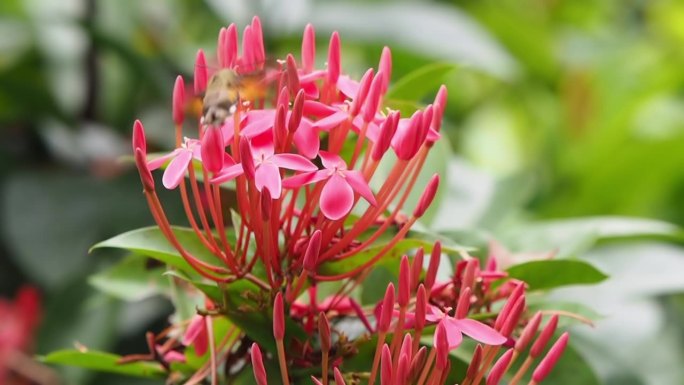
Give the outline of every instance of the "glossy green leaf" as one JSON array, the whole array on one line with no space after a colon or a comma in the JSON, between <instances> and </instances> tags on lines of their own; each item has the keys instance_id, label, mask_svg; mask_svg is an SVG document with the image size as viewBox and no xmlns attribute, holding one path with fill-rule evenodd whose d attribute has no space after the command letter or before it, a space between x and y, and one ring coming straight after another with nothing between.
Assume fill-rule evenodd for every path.
<instances>
[{"instance_id":1,"label":"glossy green leaf","mask_svg":"<svg viewBox=\"0 0 684 385\"><path fill-rule=\"evenodd\" d=\"M76 350L60 350L41 358L42 362L50 364L57 364L75 366L100 371L132 376L152 378L160 378L165 376L166 374L162 366L158 363L142 362L138 362L126 364L116 364L121 356L104 352L92 351L87 351L83 352Z\"/></svg>"},{"instance_id":2,"label":"glossy green leaf","mask_svg":"<svg viewBox=\"0 0 684 385\"><path fill-rule=\"evenodd\" d=\"M114 248L125 249L133 252L151 257L176 268L192 276L197 275L191 267L183 258L180 254L166 239L158 227L147 227L124 233L94 245L91 249L108 248ZM188 252L197 258L206 262L220 266L223 263L205 247L191 228L173 227L173 231L178 240Z\"/></svg>"},{"instance_id":3,"label":"glossy green leaf","mask_svg":"<svg viewBox=\"0 0 684 385\"><path fill-rule=\"evenodd\" d=\"M168 279L162 275L165 269L161 267L148 267L147 258L140 255L129 255L118 263L104 271L91 276L88 281L91 285L104 292L115 297L128 301L139 301L152 296L169 292L171 288Z\"/></svg>"},{"instance_id":4,"label":"glossy green leaf","mask_svg":"<svg viewBox=\"0 0 684 385\"><path fill-rule=\"evenodd\" d=\"M605 280L607 276L590 264L581 260L557 259L555 260L538 260L515 265L507 269L509 276L526 282L530 290L545 290L563 286L589 284L595 284Z\"/></svg>"}]
</instances>

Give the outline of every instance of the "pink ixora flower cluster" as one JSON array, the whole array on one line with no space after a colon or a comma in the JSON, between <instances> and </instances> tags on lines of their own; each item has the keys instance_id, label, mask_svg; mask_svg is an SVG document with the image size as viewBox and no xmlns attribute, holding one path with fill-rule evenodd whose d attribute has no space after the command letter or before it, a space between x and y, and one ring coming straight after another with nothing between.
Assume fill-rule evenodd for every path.
<instances>
[{"instance_id":1,"label":"pink ixora flower cluster","mask_svg":"<svg viewBox=\"0 0 684 385\"><path fill-rule=\"evenodd\" d=\"M185 82L179 75L173 95L176 149L165 155L148 158L145 131L140 121L134 123L133 150L148 204L161 233L204 281L216 284L224 303L207 302L207 310L172 328L184 331L148 337L151 358L172 371L171 361L184 360L187 345L194 347L193 354L210 354L210 360L190 377L188 384L211 378L211 384L218 384L220 364L227 377L244 368L240 360L251 362L258 385L269 384L265 361L277 359L283 384L310 377L314 383L327 385L332 378L337 384L356 383L361 379L384 384L439 384L454 380L449 352L460 347L464 334L479 342L467 373L455 373L461 384L498 383L519 354L529 355L511 383L519 381L553 335L557 318L552 318L528 354L525 350L540 326L541 314L527 317L523 283L512 281L493 286L494 279L507 279L492 260L482 270L477 260L465 254L449 282L435 282L441 254L440 243L431 246L428 270L423 270L423 249L401 259L398 290L390 283L383 300L374 308L363 308L351 294L379 261L390 254L431 204L440 181L435 174L423 188L421 199L408 216L402 212L433 143L438 140L447 94L443 86L437 92L433 103L407 117L382 105L389 86L392 65L390 49L383 49L377 70L369 69L358 82L341 71L341 44L337 32L330 37L325 69L316 69L314 28L309 24L304 32L300 59L289 54L276 69L264 67L265 54L260 20L255 17L239 39L235 24L220 30L216 60L220 69L210 77L204 52L197 53L193 93L204 96L203 116L197 120L195 138L183 138ZM151 171L163 168L162 186L179 191L193 236L216 258L198 257L182 243L166 217ZM273 341L232 324L223 339L214 335L214 317L230 317L230 311L272 317ZM532 384L540 383L558 358L568 337L564 334L534 372ZM257 289L238 295L250 303L237 309L228 309L229 287L239 281ZM396 160L374 191L370 186L381 160L392 152ZM358 355L364 344L373 344L375 353L359 367L351 367L348 358ZM357 320L367 336L354 339L346 334L342 321ZM335 281L336 293L321 302L317 296L322 283ZM225 189L235 190L235 200L226 201ZM432 336L432 347L424 346L423 335ZM160 338L169 338L163 345L155 345ZM510 348L497 359L504 346Z\"/></svg>"}]
</instances>

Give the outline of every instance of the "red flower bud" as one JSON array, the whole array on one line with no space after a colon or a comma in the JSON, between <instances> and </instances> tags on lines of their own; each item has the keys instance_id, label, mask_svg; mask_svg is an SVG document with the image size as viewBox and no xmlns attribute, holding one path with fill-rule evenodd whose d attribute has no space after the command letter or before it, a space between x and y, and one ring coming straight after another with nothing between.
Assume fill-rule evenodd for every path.
<instances>
[{"instance_id":1,"label":"red flower bud","mask_svg":"<svg viewBox=\"0 0 684 385\"><path fill-rule=\"evenodd\" d=\"M288 130L293 133L297 130L300 124L302 118L304 102L305 98L304 95L304 91L300 89L297 93L294 101L292 111L290 115L290 118L288 122Z\"/></svg>"},{"instance_id":2,"label":"red flower bud","mask_svg":"<svg viewBox=\"0 0 684 385\"><path fill-rule=\"evenodd\" d=\"M382 304L381 315L378 324L378 331L384 333L389 330L393 312L394 311L395 295L395 289L393 283L390 282L387 287L385 295Z\"/></svg>"},{"instance_id":3,"label":"red flower bud","mask_svg":"<svg viewBox=\"0 0 684 385\"><path fill-rule=\"evenodd\" d=\"M197 53L195 62L194 75L194 92L197 96L203 94L206 88L208 79L207 66L206 59L203 50L199 49Z\"/></svg>"},{"instance_id":4,"label":"red flower bud","mask_svg":"<svg viewBox=\"0 0 684 385\"><path fill-rule=\"evenodd\" d=\"M422 272L423 268L424 258L424 250L421 246L416 252L413 258L411 265L411 283L413 289L417 285L420 280L420 276Z\"/></svg>"},{"instance_id":5,"label":"red flower bud","mask_svg":"<svg viewBox=\"0 0 684 385\"><path fill-rule=\"evenodd\" d=\"M457 319L461 319L466 318L469 311L471 299L471 291L470 287L466 287L465 289L461 291L459 297L456 310L455 317Z\"/></svg>"},{"instance_id":6,"label":"red flower bud","mask_svg":"<svg viewBox=\"0 0 684 385\"><path fill-rule=\"evenodd\" d=\"M251 359L253 370L254 375L258 385L268 385L268 380L264 366L262 354L259 347L256 343L253 343L251 347Z\"/></svg>"},{"instance_id":7,"label":"red flower bud","mask_svg":"<svg viewBox=\"0 0 684 385\"><path fill-rule=\"evenodd\" d=\"M359 83L359 87L356 95L354 98L351 106L349 115L353 117L358 114L366 99L367 98L374 72L372 68L368 69L362 78Z\"/></svg>"},{"instance_id":8,"label":"red flower bud","mask_svg":"<svg viewBox=\"0 0 684 385\"><path fill-rule=\"evenodd\" d=\"M447 365L449 350L449 345L448 341L446 328L443 322L437 324L436 330L434 336L434 345L436 349L436 364L437 368L441 369L445 369Z\"/></svg>"},{"instance_id":9,"label":"red flower bud","mask_svg":"<svg viewBox=\"0 0 684 385\"><path fill-rule=\"evenodd\" d=\"M300 91L301 87L299 77L297 70L297 65L295 60L292 54L288 54L286 60L287 77L290 94L295 95Z\"/></svg>"},{"instance_id":10,"label":"red flower bud","mask_svg":"<svg viewBox=\"0 0 684 385\"><path fill-rule=\"evenodd\" d=\"M441 241L436 241L434 245L432 250L427 272L425 280L425 285L428 292L431 290L435 282L436 276L440 262L441 256Z\"/></svg>"},{"instance_id":11,"label":"red flower bud","mask_svg":"<svg viewBox=\"0 0 684 385\"><path fill-rule=\"evenodd\" d=\"M346 385L346 383L342 375L337 367L335 367L334 370L334 374L336 385Z\"/></svg>"},{"instance_id":12,"label":"red flower bud","mask_svg":"<svg viewBox=\"0 0 684 385\"><path fill-rule=\"evenodd\" d=\"M251 147L248 139L241 136L239 144L240 159L244 172L244 173L248 180L254 180L255 176L255 169L254 160L252 156Z\"/></svg>"},{"instance_id":13,"label":"red flower bud","mask_svg":"<svg viewBox=\"0 0 684 385\"><path fill-rule=\"evenodd\" d=\"M393 382L393 372L392 358L390 350L387 344L384 344L382 349L381 358L381 385L391 385Z\"/></svg>"},{"instance_id":14,"label":"red flower bud","mask_svg":"<svg viewBox=\"0 0 684 385\"><path fill-rule=\"evenodd\" d=\"M133 150L135 153L136 149L140 149L146 155L146 138L143 125L140 120L135 120L133 127L132 143Z\"/></svg>"},{"instance_id":15,"label":"red flower bud","mask_svg":"<svg viewBox=\"0 0 684 385\"><path fill-rule=\"evenodd\" d=\"M397 301L400 307L407 307L410 297L411 279L409 259L405 254L401 260L400 264L399 279L399 288L398 299Z\"/></svg>"},{"instance_id":16,"label":"red flower bud","mask_svg":"<svg viewBox=\"0 0 684 385\"><path fill-rule=\"evenodd\" d=\"M423 215L432 202L436 194L439 184L440 178L438 174L434 174L426 186L424 191L414 211L413 216L419 218Z\"/></svg>"},{"instance_id":17,"label":"red flower bud","mask_svg":"<svg viewBox=\"0 0 684 385\"><path fill-rule=\"evenodd\" d=\"M276 340L283 340L285 333L284 307L282 294L283 293L279 292L276 295L273 306L273 330L274 336Z\"/></svg>"},{"instance_id":18,"label":"red flower bud","mask_svg":"<svg viewBox=\"0 0 684 385\"><path fill-rule=\"evenodd\" d=\"M482 358L483 351L482 350L482 345L478 344L475 349L466 372L466 378L470 378L474 379L479 370Z\"/></svg>"},{"instance_id":19,"label":"red flower bud","mask_svg":"<svg viewBox=\"0 0 684 385\"><path fill-rule=\"evenodd\" d=\"M558 315L553 315L547 324L542 331L537 339L532 346L530 350L530 356L535 358L540 356L549 340L551 339L557 327L558 323Z\"/></svg>"},{"instance_id":20,"label":"red flower bud","mask_svg":"<svg viewBox=\"0 0 684 385\"><path fill-rule=\"evenodd\" d=\"M316 269L317 265L317 261L320 250L321 242L321 230L316 230L312 235L309 240L304 256L303 263L304 268L310 273L315 274Z\"/></svg>"},{"instance_id":21,"label":"red flower bud","mask_svg":"<svg viewBox=\"0 0 684 385\"><path fill-rule=\"evenodd\" d=\"M547 354L539 364L533 373L532 378L536 383L541 383L546 378L562 355L568 343L569 335L566 331L561 336L551 348Z\"/></svg>"},{"instance_id":22,"label":"red flower bud","mask_svg":"<svg viewBox=\"0 0 684 385\"><path fill-rule=\"evenodd\" d=\"M515 350L521 353L525 349L534 337L538 330L541 322L542 316L542 312L538 311L527 324L523 330L515 345Z\"/></svg>"},{"instance_id":23,"label":"red flower bud","mask_svg":"<svg viewBox=\"0 0 684 385\"><path fill-rule=\"evenodd\" d=\"M321 348L324 353L330 351L331 345L331 334L329 322L326 317L324 312L320 312L318 319L318 325L320 340Z\"/></svg>"},{"instance_id":24,"label":"red flower bud","mask_svg":"<svg viewBox=\"0 0 684 385\"><path fill-rule=\"evenodd\" d=\"M341 47L339 34L336 31L332 33L329 45L327 65L328 65L328 69L327 74L328 83L332 85L336 85L338 79L340 74L341 68Z\"/></svg>"},{"instance_id":25,"label":"red flower bud","mask_svg":"<svg viewBox=\"0 0 684 385\"><path fill-rule=\"evenodd\" d=\"M314 28L311 24L307 24L304 31L302 42L301 55L302 66L306 74L314 70L315 64L315 50L316 46L315 39L315 32Z\"/></svg>"},{"instance_id":26,"label":"red flower bud","mask_svg":"<svg viewBox=\"0 0 684 385\"><path fill-rule=\"evenodd\" d=\"M222 130L219 128L210 126L205 131L201 143L201 148L202 164L206 170L212 173L217 173L221 171L224 164L225 150Z\"/></svg>"},{"instance_id":27,"label":"red flower bud","mask_svg":"<svg viewBox=\"0 0 684 385\"><path fill-rule=\"evenodd\" d=\"M179 75L177 77L174 85L172 101L172 114L173 120L176 125L182 125L184 118L185 90L185 86L183 78Z\"/></svg>"},{"instance_id":28,"label":"red flower bud","mask_svg":"<svg viewBox=\"0 0 684 385\"><path fill-rule=\"evenodd\" d=\"M497 360L490 371L486 384L489 385L497 385L505 373L511 361L514 349L509 349Z\"/></svg>"},{"instance_id":29,"label":"red flower bud","mask_svg":"<svg viewBox=\"0 0 684 385\"><path fill-rule=\"evenodd\" d=\"M415 317L415 325L416 329L422 330L424 326L426 321L427 299L427 295L425 287L422 283L418 287L416 296Z\"/></svg>"}]
</instances>

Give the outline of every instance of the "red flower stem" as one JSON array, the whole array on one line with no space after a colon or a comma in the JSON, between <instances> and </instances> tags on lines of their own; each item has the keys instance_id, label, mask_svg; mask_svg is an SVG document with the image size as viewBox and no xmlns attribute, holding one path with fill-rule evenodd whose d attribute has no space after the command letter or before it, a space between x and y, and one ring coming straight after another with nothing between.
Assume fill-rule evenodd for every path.
<instances>
[{"instance_id":1,"label":"red flower stem","mask_svg":"<svg viewBox=\"0 0 684 385\"><path fill-rule=\"evenodd\" d=\"M196 234L198 238L206 248L216 255L220 258L224 258L223 257L220 252L220 250L205 237L201 229L199 229L198 225L195 219L190 203L187 192L187 188L184 180L182 180L179 186L180 188L181 198L185 214L193 230ZM191 164L188 168L192 168Z\"/></svg>"},{"instance_id":2,"label":"red flower stem","mask_svg":"<svg viewBox=\"0 0 684 385\"><path fill-rule=\"evenodd\" d=\"M437 367L436 366L431 374L430 379L428 383L428 385L438 385L440 382L442 376L442 372L443 370Z\"/></svg>"},{"instance_id":3,"label":"red flower stem","mask_svg":"<svg viewBox=\"0 0 684 385\"><path fill-rule=\"evenodd\" d=\"M415 385L423 385L427 376L431 369L432 365L433 362L436 356L436 349L437 348L433 347L430 352L424 366L418 381Z\"/></svg>"},{"instance_id":4,"label":"red flower stem","mask_svg":"<svg viewBox=\"0 0 684 385\"><path fill-rule=\"evenodd\" d=\"M288 385L290 384L289 380L288 369L287 369L285 353L283 341L284 340L280 339L276 340L277 348L277 352L279 361L281 377L282 377L282 381L284 385Z\"/></svg>"},{"instance_id":5,"label":"red flower stem","mask_svg":"<svg viewBox=\"0 0 684 385\"><path fill-rule=\"evenodd\" d=\"M287 250L292 253L294 252L294 245L295 241L299 239L304 229L312 215L313 211L317 205L318 199L323 187L323 184L318 183L310 195L306 197L306 202L301 214L298 222L294 232L290 237L288 245ZM322 241L322 245L325 245L326 243Z\"/></svg>"},{"instance_id":6,"label":"red flower stem","mask_svg":"<svg viewBox=\"0 0 684 385\"><path fill-rule=\"evenodd\" d=\"M368 385L372 385L374 384L381 357L382 348L383 344L384 346L386 333L384 332L379 332L378 335L374 357Z\"/></svg>"},{"instance_id":7,"label":"red flower stem","mask_svg":"<svg viewBox=\"0 0 684 385\"><path fill-rule=\"evenodd\" d=\"M471 383L475 384L479 384L482 379L496 357L496 355L501 348L498 346L486 346L483 351L483 356L482 365L479 371Z\"/></svg>"},{"instance_id":8,"label":"red flower stem","mask_svg":"<svg viewBox=\"0 0 684 385\"><path fill-rule=\"evenodd\" d=\"M390 347L390 351L392 352L393 360L392 364L394 368L398 367L399 354L398 350L400 345L400 342L403 338L402 333L404 329L405 320L406 314L406 306L401 306L399 312L399 314Z\"/></svg>"},{"instance_id":9,"label":"red flower stem","mask_svg":"<svg viewBox=\"0 0 684 385\"><path fill-rule=\"evenodd\" d=\"M208 340L210 352L211 374L211 385L218 385L217 361L216 352L216 348L214 338L213 325L211 317L205 317L205 319L207 330Z\"/></svg>"},{"instance_id":10,"label":"red flower stem","mask_svg":"<svg viewBox=\"0 0 684 385\"><path fill-rule=\"evenodd\" d=\"M335 281L351 277L361 272L378 261L389 251L395 246L397 242L405 236L418 218L411 217L389 243L372 258L348 272L331 276L317 276L316 279L323 281Z\"/></svg>"},{"instance_id":11,"label":"red flower stem","mask_svg":"<svg viewBox=\"0 0 684 385\"><path fill-rule=\"evenodd\" d=\"M353 169L355 165L364 143L366 139L366 133L368 128L369 122L364 122L357 139L355 148L351 159L349 163L349 169Z\"/></svg>"},{"instance_id":12,"label":"red flower stem","mask_svg":"<svg viewBox=\"0 0 684 385\"><path fill-rule=\"evenodd\" d=\"M217 222L217 229L219 236L224 248L224 254L222 254L222 257L234 274L237 274L240 270L236 263L235 258L232 252L231 247L227 239L226 234L223 218L222 208L220 194L220 189L219 185L213 185L214 200L216 207L218 224Z\"/></svg>"},{"instance_id":13,"label":"red flower stem","mask_svg":"<svg viewBox=\"0 0 684 385\"><path fill-rule=\"evenodd\" d=\"M175 236L165 216L158 198L155 193L146 193L145 194L154 218L163 233L167 239L172 245L191 266L200 274L206 278L218 282L226 281L226 279L216 276L203 270L205 268L217 272L223 272L221 268L210 265L196 258L186 251L184 249Z\"/></svg>"},{"instance_id":14,"label":"red flower stem","mask_svg":"<svg viewBox=\"0 0 684 385\"><path fill-rule=\"evenodd\" d=\"M198 212L201 222L206 234L206 238L210 241L213 246L213 249L220 253L220 249L214 237L213 236L212 231L207 219L203 203L202 202L194 168L191 165L189 168L189 177L191 189L197 212Z\"/></svg>"},{"instance_id":15,"label":"red flower stem","mask_svg":"<svg viewBox=\"0 0 684 385\"><path fill-rule=\"evenodd\" d=\"M527 372L534 361L534 357L528 356L510 381L509 385L516 385L522 378L526 372Z\"/></svg>"}]
</instances>

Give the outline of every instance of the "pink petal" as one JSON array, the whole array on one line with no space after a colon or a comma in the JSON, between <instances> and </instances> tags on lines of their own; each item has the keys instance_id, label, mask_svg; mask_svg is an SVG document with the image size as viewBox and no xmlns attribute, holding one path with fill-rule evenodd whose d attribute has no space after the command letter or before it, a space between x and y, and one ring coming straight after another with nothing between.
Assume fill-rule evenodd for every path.
<instances>
[{"instance_id":1,"label":"pink petal","mask_svg":"<svg viewBox=\"0 0 684 385\"><path fill-rule=\"evenodd\" d=\"M449 350L455 349L461 344L463 337L460 329L458 325L453 321L457 321L450 317L446 317L440 322L444 325L447 332L447 337L449 344Z\"/></svg>"},{"instance_id":2,"label":"pink petal","mask_svg":"<svg viewBox=\"0 0 684 385\"><path fill-rule=\"evenodd\" d=\"M320 209L327 218L333 220L337 220L348 214L353 205L354 199L354 195L352 187L339 175L333 174L325 184L321 193L320 202Z\"/></svg>"},{"instance_id":3,"label":"pink petal","mask_svg":"<svg viewBox=\"0 0 684 385\"><path fill-rule=\"evenodd\" d=\"M178 148L169 153L154 159L147 162L148 169L151 171L155 170L159 168L172 158L176 156L182 151L185 149L179 148Z\"/></svg>"},{"instance_id":4,"label":"pink petal","mask_svg":"<svg viewBox=\"0 0 684 385\"><path fill-rule=\"evenodd\" d=\"M323 166L327 169L332 169L336 167L340 169L346 169L346 164L342 158L338 155L325 151L320 151L319 153Z\"/></svg>"},{"instance_id":5,"label":"pink petal","mask_svg":"<svg viewBox=\"0 0 684 385\"><path fill-rule=\"evenodd\" d=\"M316 183L329 177L329 173L326 169L314 172L306 173L297 175L283 180L282 185L285 188L297 188L303 185L312 183Z\"/></svg>"},{"instance_id":6,"label":"pink petal","mask_svg":"<svg viewBox=\"0 0 684 385\"><path fill-rule=\"evenodd\" d=\"M243 172L243 168L241 163L237 163L232 165L228 167L224 167L215 177L210 180L210 183L219 184L229 181L244 173Z\"/></svg>"},{"instance_id":7,"label":"pink petal","mask_svg":"<svg viewBox=\"0 0 684 385\"><path fill-rule=\"evenodd\" d=\"M444 312L443 312L437 307L432 305L428 305L425 318L430 322L436 322L440 321L447 316Z\"/></svg>"},{"instance_id":8,"label":"pink petal","mask_svg":"<svg viewBox=\"0 0 684 385\"><path fill-rule=\"evenodd\" d=\"M241 131L241 135L242 135L248 138L252 138L271 129L274 124L275 114L275 110L267 110L272 113L265 114L258 118L253 119L250 117L249 121Z\"/></svg>"},{"instance_id":9,"label":"pink petal","mask_svg":"<svg viewBox=\"0 0 684 385\"><path fill-rule=\"evenodd\" d=\"M274 155L271 159L278 167L287 169L292 170L308 172L317 171L318 169L313 163L306 158L300 155L287 153L283 153Z\"/></svg>"},{"instance_id":10,"label":"pink petal","mask_svg":"<svg viewBox=\"0 0 684 385\"><path fill-rule=\"evenodd\" d=\"M467 318L459 319L460 320L452 319L452 320L463 333L476 340L484 344L491 345L502 345L507 339L495 330L485 324L475 320Z\"/></svg>"},{"instance_id":11,"label":"pink petal","mask_svg":"<svg viewBox=\"0 0 684 385\"><path fill-rule=\"evenodd\" d=\"M310 115L318 117L325 117L333 114L339 111L339 109L317 101L311 100L305 100L303 107L303 114L308 116Z\"/></svg>"},{"instance_id":12,"label":"pink petal","mask_svg":"<svg viewBox=\"0 0 684 385\"><path fill-rule=\"evenodd\" d=\"M277 199L280 197L282 188L279 168L275 164L269 163L264 163L256 168L255 177L255 185L260 192L265 187L268 189L273 199Z\"/></svg>"},{"instance_id":13,"label":"pink petal","mask_svg":"<svg viewBox=\"0 0 684 385\"><path fill-rule=\"evenodd\" d=\"M185 150L179 152L177 156L170 162L167 168L164 172L162 180L164 186L168 189L173 189L178 186L184 177L188 166L192 158L192 152Z\"/></svg>"},{"instance_id":14,"label":"pink petal","mask_svg":"<svg viewBox=\"0 0 684 385\"><path fill-rule=\"evenodd\" d=\"M205 321L203 316L198 315L194 315L189 325L184 334L182 342L184 346L190 346L200 333L201 333L202 329L206 327Z\"/></svg>"},{"instance_id":15,"label":"pink petal","mask_svg":"<svg viewBox=\"0 0 684 385\"><path fill-rule=\"evenodd\" d=\"M376 201L370 188L364 178L361 172L357 170L351 170L349 171L345 171L344 174L348 184L358 193L365 199L374 206L376 205Z\"/></svg>"},{"instance_id":16,"label":"pink petal","mask_svg":"<svg viewBox=\"0 0 684 385\"><path fill-rule=\"evenodd\" d=\"M301 83L301 78L300 80L300 85L304 91L306 96L311 98L318 99L320 95L316 83L311 82L307 83Z\"/></svg>"},{"instance_id":17,"label":"pink petal","mask_svg":"<svg viewBox=\"0 0 684 385\"><path fill-rule=\"evenodd\" d=\"M315 129L303 118L300 124L294 135L294 141L297 148L301 154L311 159L315 158L320 148L320 140L316 129Z\"/></svg>"},{"instance_id":18,"label":"pink petal","mask_svg":"<svg viewBox=\"0 0 684 385\"><path fill-rule=\"evenodd\" d=\"M176 362L184 363L186 361L185 356L185 355L179 352L174 350L169 350L164 356L164 360L169 363Z\"/></svg>"},{"instance_id":19,"label":"pink petal","mask_svg":"<svg viewBox=\"0 0 684 385\"><path fill-rule=\"evenodd\" d=\"M352 79L347 75L339 76L337 83L337 87L343 94L349 98L355 98L358 92L359 86L359 82Z\"/></svg>"},{"instance_id":20,"label":"pink petal","mask_svg":"<svg viewBox=\"0 0 684 385\"><path fill-rule=\"evenodd\" d=\"M344 111L340 111L319 120L314 123L314 127L324 131L328 131L338 126L348 118L348 114Z\"/></svg>"},{"instance_id":21,"label":"pink petal","mask_svg":"<svg viewBox=\"0 0 684 385\"><path fill-rule=\"evenodd\" d=\"M326 73L326 71L322 70L316 70L312 72L307 74L300 74L299 79L301 84L302 83L308 83L313 82L324 77Z\"/></svg>"},{"instance_id":22,"label":"pink petal","mask_svg":"<svg viewBox=\"0 0 684 385\"><path fill-rule=\"evenodd\" d=\"M256 158L260 157L262 154L268 157L272 156L274 153L274 134L273 130L269 130L252 138L250 142L251 147L253 156Z\"/></svg>"}]
</instances>

